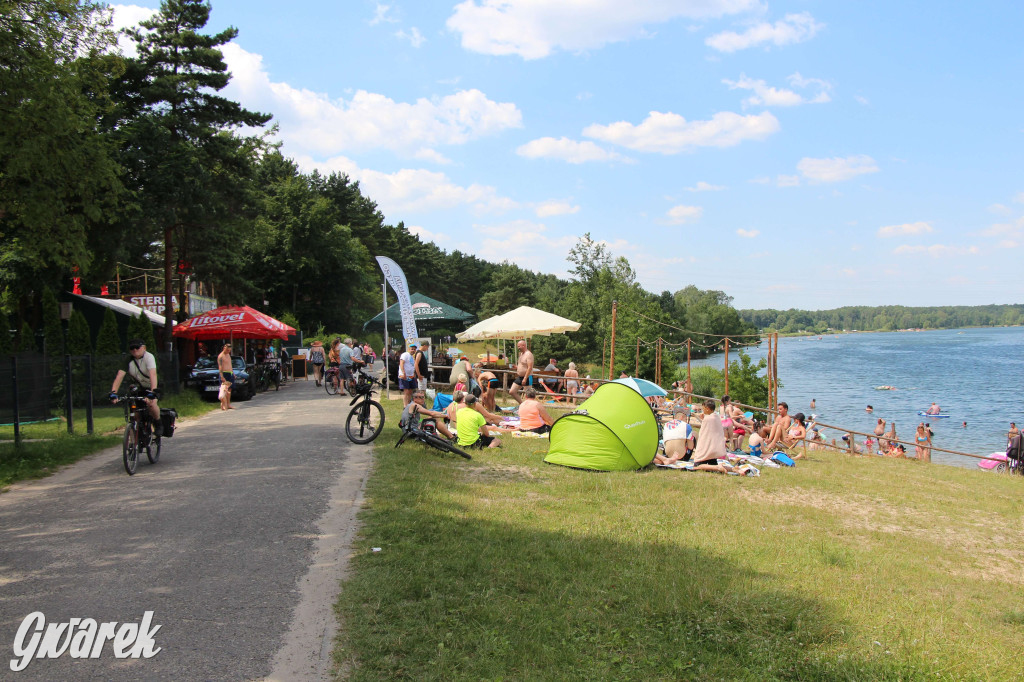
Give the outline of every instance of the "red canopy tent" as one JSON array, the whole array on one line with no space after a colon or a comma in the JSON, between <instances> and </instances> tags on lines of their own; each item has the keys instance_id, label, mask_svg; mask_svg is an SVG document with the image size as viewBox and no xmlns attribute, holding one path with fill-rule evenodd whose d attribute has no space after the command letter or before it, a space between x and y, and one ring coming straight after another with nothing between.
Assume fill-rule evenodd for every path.
<instances>
[{"instance_id":1,"label":"red canopy tent","mask_svg":"<svg viewBox=\"0 0 1024 682\"><path fill-rule=\"evenodd\" d=\"M189 319L174 326L173 335L195 340L209 340L229 338L254 339L286 339L297 332L294 328L247 306L222 306Z\"/></svg>"}]
</instances>

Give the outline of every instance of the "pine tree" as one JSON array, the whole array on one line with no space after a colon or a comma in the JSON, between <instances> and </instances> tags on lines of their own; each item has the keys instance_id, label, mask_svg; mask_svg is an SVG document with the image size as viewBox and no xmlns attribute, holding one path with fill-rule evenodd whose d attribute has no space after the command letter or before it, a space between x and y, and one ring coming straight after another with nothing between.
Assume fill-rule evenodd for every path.
<instances>
[{"instance_id":1,"label":"pine tree","mask_svg":"<svg viewBox=\"0 0 1024 682\"><path fill-rule=\"evenodd\" d=\"M152 324L144 311L140 311L138 317L134 319L135 325L135 338L141 339L146 346L149 352L155 352L158 350L156 346L154 333Z\"/></svg>"},{"instance_id":2,"label":"pine tree","mask_svg":"<svg viewBox=\"0 0 1024 682\"><path fill-rule=\"evenodd\" d=\"M104 317L97 335L96 344L96 355L101 356L105 356L120 355L123 350L116 316L112 310L108 308L104 312Z\"/></svg>"},{"instance_id":3,"label":"pine tree","mask_svg":"<svg viewBox=\"0 0 1024 682\"><path fill-rule=\"evenodd\" d=\"M223 282L239 279L236 264L224 260L233 233L248 206L257 151L263 148L262 138L237 136L233 131L241 127L258 128L271 119L270 115L250 111L217 94L231 79L219 47L237 37L237 29L229 28L213 36L200 33L209 20L210 5L202 0L163 0L160 11L128 34L137 43L138 57L127 61L125 77L121 83L124 125L118 127L124 149L130 150L123 160L129 171L128 185L136 192L143 213L135 223L150 228L151 238L164 241L166 344L169 340L172 315L172 264L176 254L190 258L198 276L213 276Z\"/></svg>"},{"instance_id":4,"label":"pine tree","mask_svg":"<svg viewBox=\"0 0 1024 682\"><path fill-rule=\"evenodd\" d=\"M84 315L78 310L74 310L69 324L68 341L68 352L73 355L87 355L93 352L91 340L91 332L87 321Z\"/></svg>"}]
</instances>

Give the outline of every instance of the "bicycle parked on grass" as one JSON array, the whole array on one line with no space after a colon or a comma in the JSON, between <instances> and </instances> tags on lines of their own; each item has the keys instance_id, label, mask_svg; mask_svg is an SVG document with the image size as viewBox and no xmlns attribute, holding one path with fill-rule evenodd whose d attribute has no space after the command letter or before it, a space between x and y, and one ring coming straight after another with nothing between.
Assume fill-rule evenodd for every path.
<instances>
[{"instance_id":1,"label":"bicycle parked on grass","mask_svg":"<svg viewBox=\"0 0 1024 682\"><path fill-rule=\"evenodd\" d=\"M370 375L359 373L357 381L353 382L352 393L353 399L349 405L353 406L348 415L345 426L346 434L351 441L358 444L364 444L372 442L379 434L383 428L385 421L384 409L381 404L373 399L374 386L382 386L380 380ZM374 414L376 414L376 423L374 423Z\"/></svg>"},{"instance_id":2,"label":"bicycle parked on grass","mask_svg":"<svg viewBox=\"0 0 1024 682\"><path fill-rule=\"evenodd\" d=\"M111 398L114 403L123 403L126 423L122 451L124 468L129 475L133 475L137 467L139 451L145 448L150 464L156 464L160 458L162 447L162 437L154 434L154 420L144 399L147 392L135 383L129 388L127 396L119 396L112 394ZM173 409L161 408L161 418L163 422L163 437L170 437L173 433L175 420L177 413ZM168 415L168 420L163 420L164 413Z\"/></svg>"},{"instance_id":3,"label":"bicycle parked on grass","mask_svg":"<svg viewBox=\"0 0 1024 682\"><path fill-rule=\"evenodd\" d=\"M402 434L395 446L397 448L410 438L436 449L446 452L456 454L468 460L472 459L471 455L461 449L445 438L437 435L433 430L428 430L414 424L418 420L413 420L404 426Z\"/></svg>"}]
</instances>

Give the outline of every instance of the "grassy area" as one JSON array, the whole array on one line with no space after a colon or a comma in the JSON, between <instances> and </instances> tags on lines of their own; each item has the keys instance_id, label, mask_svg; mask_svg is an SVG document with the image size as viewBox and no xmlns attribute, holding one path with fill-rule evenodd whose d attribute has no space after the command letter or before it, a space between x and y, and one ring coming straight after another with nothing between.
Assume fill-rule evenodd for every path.
<instances>
[{"instance_id":1,"label":"grassy area","mask_svg":"<svg viewBox=\"0 0 1024 682\"><path fill-rule=\"evenodd\" d=\"M1017 679L1024 666L1024 523L1024 479L914 462L814 452L794 469L768 470L755 479L679 471L600 474L544 465L545 441L504 438L506 448L474 453L471 463L412 444L395 451L399 402L388 406L389 425L376 444L376 468L368 484L362 531L337 608L345 627L335 650L336 663L355 680L545 679L572 680L671 679Z\"/></svg>"},{"instance_id":2,"label":"grassy area","mask_svg":"<svg viewBox=\"0 0 1024 682\"><path fill-rule=\"evenodd\" d=\"M21 430L22 448L14 447L14 426L0 426L0 488L20 480L47 476L63 465L70 464L94 452L117 445L122 440L118 431L124 426L124 412L121 406L94 407L94 436L86 435L87 424L85 409L76 409L73 413L74 435L67 434L67 422L63 419L41 423L22 425ZM202 401L196 391L184 391L178 395L168 396L160 401L161 407L174 408L179 412L179 419L202 415L216 407L219 403Z\"/></svg>"}]
</instances>

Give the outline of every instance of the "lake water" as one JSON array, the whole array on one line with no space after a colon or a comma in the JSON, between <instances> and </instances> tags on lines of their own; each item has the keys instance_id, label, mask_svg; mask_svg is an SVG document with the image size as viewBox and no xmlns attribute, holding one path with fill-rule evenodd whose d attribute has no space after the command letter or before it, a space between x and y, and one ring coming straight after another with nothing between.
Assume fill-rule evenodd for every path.
<instances>
[{"instance_id":1,"label":"lake water","mask_svg":"<svg viewBox=\"0 0 1024 682\"><path fill-rule=\"evenodd\" d=\"M934 446L975 454L986 454L1005 450L1006 433L1012 420L1024 429L1024 412L1021 408L1021 393L1024 382L1024 327L909 332L883 332L780 338L778 351L779 399L789 404L791 412L815 413L824 422L871 434L879 417L895 423L899 439L912 442L917 425L923 420L932 424ZM934 451L932 461L975 468L977 460ZM937 402L950 419L928 419L917 415L933 402ZM767 342L757 348L745 349L755 361L767 355ZM692 363L722 368L722 354ZM841 432L826 430L826 440L839 439ZM897 390L876 390L881 385L895 386ZM864 411L869 403L875 409L871 415ZM816 402L816 410L809 409L812 397Z\"/></svg>"}]
</instances>

